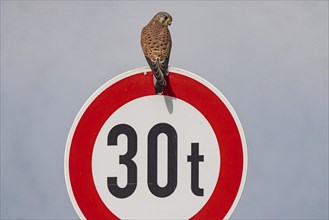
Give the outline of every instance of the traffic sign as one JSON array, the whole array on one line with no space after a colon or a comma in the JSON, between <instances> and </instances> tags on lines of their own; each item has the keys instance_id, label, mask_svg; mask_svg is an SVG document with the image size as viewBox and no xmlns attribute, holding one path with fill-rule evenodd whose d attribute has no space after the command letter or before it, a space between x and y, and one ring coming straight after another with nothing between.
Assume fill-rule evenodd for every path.
<instances>
[{"instance_id":1,"label":"traffic sign","mask_svg":"<svg viewBox=\"0 0 329 220\"><path fill-rule=\"evenodd\" d=\"M141 68L124 73L109 81L98 89L85 103L73 123L66 145L64 170L67 188L74 207L80 218L85 219L218 219L229 218L238 203L245 183L247 168L247 152L246 143L242 127L236 114L232 107L222 94L208 82L194 74L184 70L170 67L166 85L163 95L156 95L153 86L153 75L148 68Z\"/></svg>"}]
</instances>

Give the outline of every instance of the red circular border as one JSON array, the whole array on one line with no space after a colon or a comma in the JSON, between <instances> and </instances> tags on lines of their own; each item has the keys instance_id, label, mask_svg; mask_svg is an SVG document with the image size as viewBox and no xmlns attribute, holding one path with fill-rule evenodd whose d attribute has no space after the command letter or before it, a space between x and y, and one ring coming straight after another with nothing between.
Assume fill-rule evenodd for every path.
<instances>
[{"instance_id":1,"label":"red circular border","mask_svg":"<svg viewBox=\"0 0 329 220\"><path fill-rule=\"evenodd\" d=\"M153 77L150 73L146 76L142 73L138 73L127 77L115 83L107 88L93 100L82 115L74 131L71 143L68 160L69 175L72 191L76 201L81 211L86 219L119 219L105 205L98 194L95 185L92 174L92 154L96 138L100 130L106 121L115 111L128 102L141 97L154 95L153 81ZM170 72L168 81L168 85L164 91L164 95L172 96L182 100L190 104L203 114L212 127L216 135L220 149L220 172L216 186L210 198L205 205L192 219L223 219L230 209L238 193L242 179L243 171L243 149L242 142L238 128L232 115L227 107L217 95L203 84L191 78L178 73Z\"/></svg>"}]
</instances>

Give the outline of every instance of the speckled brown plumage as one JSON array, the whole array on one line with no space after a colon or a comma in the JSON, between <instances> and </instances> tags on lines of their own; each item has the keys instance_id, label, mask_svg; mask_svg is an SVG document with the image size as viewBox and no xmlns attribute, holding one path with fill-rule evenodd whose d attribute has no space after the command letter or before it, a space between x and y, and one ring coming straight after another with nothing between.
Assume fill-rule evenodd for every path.
<instances>
[{"instance_id":1,"label":"speckled brown plumage","mask_svg":"<svg viewBox=\"0 0 329 220\"><path fill-rule=\"evenodd\" d=\"M141 44L143 52L150 67L154 75L155 79L155 87L156 93L161 94L166 84L165 76L167 75L168 70L168 66L172 44L171 40L171 36L168 27L172 21L172 17L168 13L164 12L158 12L153 18L142 30L141 35Z\"/></svg>"}]
</instances>

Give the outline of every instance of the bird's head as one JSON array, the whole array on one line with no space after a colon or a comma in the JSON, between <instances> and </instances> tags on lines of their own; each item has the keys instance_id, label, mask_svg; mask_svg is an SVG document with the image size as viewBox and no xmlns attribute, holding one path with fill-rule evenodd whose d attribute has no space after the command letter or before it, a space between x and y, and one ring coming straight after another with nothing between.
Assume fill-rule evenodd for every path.
<instances>
[{"instance_id":1,"label":"bird's head","mask_svg":"<svg viewBox=\"0 0 329 220\"><path fill-rule=\"evenodd\" d=\"M153 20L155 20L160 23L166 26L171 25L172 21L172 18L170 14L165 12L161 12L157 13L154 17Z\"/></svg>"}]
</instances>

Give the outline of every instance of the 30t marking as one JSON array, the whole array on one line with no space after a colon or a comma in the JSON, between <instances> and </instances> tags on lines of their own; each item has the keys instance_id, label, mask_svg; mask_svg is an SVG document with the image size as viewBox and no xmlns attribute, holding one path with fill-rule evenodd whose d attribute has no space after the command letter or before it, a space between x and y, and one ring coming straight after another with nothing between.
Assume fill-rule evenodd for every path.
<instances>
[{"instance_id":1,"label":"30t marking","mask_svg":"<svg viewBox=\"0 0 329 220\"><path fill-rule=\"evenodd\" d=\"M147 181L150 192L154 195L161 198L170 196L175 191L177 184L177 140L178 138L176 130L170 124L164 123L159 123L152 127L148 134L148 142L147 147L148 151L147 164ZM135 130L130 125L124 124L118 124L110 130L107 140L108 146L117 146L117 142L118 136L122 134L127 137L127 152L123 155L119 155L119 164L124 164L127 168L127 183L125 187L119 187L117 181L117 177L107 177L107 185L110 193L117 198L126 198L133 194L137 186L137 166L133 159L137 152L137 135ZM204 162L204 156L199 154L199 143L191 143L191 155L187 156L187 161L191 163L191 189L195 196L203 196L204 194L203 189L199 187L199 162ZM158 136L163 133L167 136L168 163L167 184L163 187L159 186L158 181L158 171L157 167L158 157Z\"/></svg>"}]
</instances>

